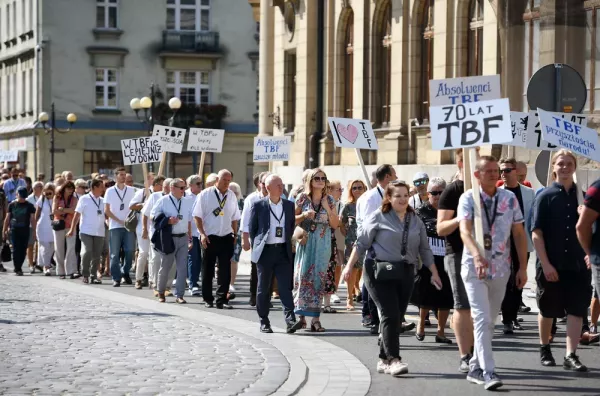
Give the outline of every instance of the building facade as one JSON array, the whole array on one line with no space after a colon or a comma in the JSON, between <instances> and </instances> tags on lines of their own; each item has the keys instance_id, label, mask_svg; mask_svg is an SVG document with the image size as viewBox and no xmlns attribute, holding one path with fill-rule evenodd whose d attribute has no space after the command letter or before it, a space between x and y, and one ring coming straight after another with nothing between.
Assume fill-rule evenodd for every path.
<instances>
[{"instance_id":1,"label":"building facade","mask_svg":"<svg viewBox=\"0 0 600 396\"><path fill-rule=\"evenodd\" d=\"M36 120L41 111L50 112L51 104L56 106L56 127L67 130L66 113L75 113L79 119L68 133L55 133L55 171L68 169L79 175L109 170L122 164L120 140L148 134L148 126L139 121L130 107L130 99L150 96L150 85L154 84L156 94L154 118L155 123L167 124L169 116L167 102L173 96L179 97L191 115L175 114L174 126L186 128L192 126L222 128L226 131L223 153L206 155L204 174L225 167L231 168L244 192L252 174L252 138L257 133L258 27L248 3L229 0L0 0L0 149L18 148L20 165L32 176L36 171L48 174L50 167L50 137ZM199 154L185 152L171 156L168 174L182 176L198 172ZM140 179L141 170L134 166L132 170Z\"/></svg>"},{"instance_id":2,"label":"building facade","mask_svg":"<svg viewBox=\"0 0 600 396\"><path fill-rule=\"evenodd\" d=\"M360 177L354 150L336 148L326 122L327 116L344 117L370 120L376 133L379 151L362 151L363 160L368 167L379 164L416 165L396 168L400 177L410 181L416 168L425 167L442 176L452 174L454 158L451 151L432 151L430 145L428 80L467 76L500 74L503 96L510 99L511 110L527 111L526 88L531 75L542 66L553 63L568 63L584 77L588 90L588 100L584 112L589 114L588 125L597 127L600 75L596 69L600 58L600 1L592 0L322 0L323 25L319 26L319 2L308 0L249 0L260 18L260 96L259 133L292 136L293 146L290 162L274 165L290 184L299 181L301 172L310 162L312 138L318 136L318 164L325 167L327 173L343 180ZM533 164L538 153L517 149L517 158ZM319 68L318 39L321 30L324 44L324 66ZM482 149L500 155L503 147L488 147ZM319 110L316 98L322 90L324 106ZM319 73L323 73L323 87L317 85Z\"/></svg>"}]
</instances>

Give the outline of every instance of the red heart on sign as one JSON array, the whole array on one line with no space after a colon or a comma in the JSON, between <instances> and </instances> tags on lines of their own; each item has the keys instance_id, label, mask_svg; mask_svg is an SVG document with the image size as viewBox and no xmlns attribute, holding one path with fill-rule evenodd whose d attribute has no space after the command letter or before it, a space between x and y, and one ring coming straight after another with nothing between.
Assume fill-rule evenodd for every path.
<instances>
[{"instance_id":1,"label":"red heart on sign","mask_svg":"<svg viewBox=\"0 0 600 396\"><path fill-rule=\"evenodd\" d=\"M343 126L345 125L339 124L338 123L337 129L340 135L353 144L354 144L358 136L358 129L353 125Z\"/></svg>"}]
</instances>

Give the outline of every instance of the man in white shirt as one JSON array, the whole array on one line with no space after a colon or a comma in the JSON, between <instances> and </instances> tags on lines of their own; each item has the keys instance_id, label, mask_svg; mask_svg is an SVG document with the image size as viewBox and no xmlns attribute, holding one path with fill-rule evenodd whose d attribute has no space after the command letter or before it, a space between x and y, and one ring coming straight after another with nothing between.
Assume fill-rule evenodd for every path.
<instances>
[{"instance_id":1,"label":"man in white shirt","mask_svg":"<svg viewBox=\"0 0 600 396\"><path fill-rule=\"evenodd\" d=\"M168 281L170 280L169 273L175 261L177 277L176 282L176 303L181 304L187 303L183 297L185 292L187 259L189 250L189 246L192 236L191 225L193 200L184 198L184 194L186 187L185 181L177 178L172 180L170 184L171 190L170 194L160 198L152 210L150 217L152 221L162 213L168 219L168 223L172 226L171 234L174 244L174 251L169 254L159 253L161 258L160 267L158 275L158 294L159 302L165 302L165 291Z\"/></svg>"},{"instance_id":2,"label":"man in white shirt","mask_svg":"<svg viewBox=\"0 0 600 396\"><path fill-rule=\"evenodd\" d=\"M103 283L96 276L100 259L104 245L105 231L105 219L104 204L102 196L104 192L104 183L98 179L94 179L91 184L92 188L90 193L83 195L79 200L75 210L75 214L69 230L67 236L70 237L76 233L78 223L79 225L79 233L82 245L82 263L83 283L99 284Z\"/></svg>"},{"instance_id":3,"label":"man in white shirt","mask_svg":"<svg viewBox=\"0 0 600 396\"><path fill-rule=\"evenodd\" d=\"M197 227L194 221L192 221L192 246L189 252L188 259L188 286L190 295L195 296L200 296L200 290L199 283L202 261L200 243L199 239L200 235ZM193 204L192 210L195 208L196 198L202 189L202 178L198 175L193 175L187 178L188 189L186 192L186 199L192 200Z\"/></svg>"},{"instance_id":4,"label":"man in white shirt","mask_svg":"<svg viewBox=\"0 0 600 396\"><path fill-rule=\"evenodd\" d=\"M241 216L242 238L243 236L242 246L245 251L250 250L249 228L250 224L250 214L252 205L261 199L267 196L268 192L265 185L265 180L271 174L268 172L261 172L258 176L257 181L255 184L256 190L252 193L244 200L244 204ZM256 301L258 280L256 263L251 262L250 299L249 303L252 307L256 305Z\"/></svg>"},{"instance_id":5,"label":"man in white shirt","mask_svg":"<svg viewBox=\"0 0 600 396\"><path fill-rule=\"evenodd\" d=\"M145 239L150 240L154 232L154 226L153 221L149 220L151 212L156 203L161 197L170 193L170 184L172 180L171 177L163 180L162 191L154 192L146 201L142 209L142 238ZM150 280L149 283L154 290L154 295L158 297L158 292L157 288L158 284L158 272L160 265L160 256L153 246L151 241L150 243L148 271ZM166 296L173 295L168 287L165 291Z\"/></svg>"},{"instance_id":6,"label":"man in white shirt","mask_svg":"<svg viewBox=\"0 0 600 396\"><path fill-rule=\"evenodd\" d=\"M136 229L136 236L138 248L138 254L136 264L136 281L135 288L140 289L144 286L148 286L148 274L147 269L150 246L150 242L149 238L143 238L143 221L142 216L140 213L145 202L152 193L162 191L162 185L165 177L160 176L153 179L152 184L151 182L152 187L148 189L144 188L137 191L130 203L129 209L137 212L138 221Z\"/></svg>"},{"instance_id":7,"label":"man in white shirt","mask_svg":"<svg viewBox=\"0 0 600 396\"><path fill-rule=\"evenodd\" d=\"M111 272L114 287L119 287L122 281L128 284L133 284L129 274L131 268L134 250L134 234L127 231L124 227L124 222L128 214L130 203L135 193L134 189L125 185L126 173L125 168L118 168L115 170L116 178L116 185L110 188L106 191L104 203L106 216L109 218L109 233L110 239L109 244ZM123 268L120 265L120 251L122 247L125 256Z\"/></svg>"},{"instance_id":8,"label":"man in white shirt","mask_svg":"<svg viewBox=\"0 0 600 396\"><path fill-rule=\"evenodd\" d=\"M204 251L202 271L202 293L206 307L213 308L212 282L215 270L215 265L218 258L218 275L217 279L216 304L217 309L233 309L228 303L227 295L231 278L231 260L237 236L238 222L241 218L235 194L228 188L232 178L232 173L224 168L218 174L218 178L215 186L204 190L198 195L197 200L193 213L195 221L200 233L200 241Z\"/></svg>"}]
</instances>

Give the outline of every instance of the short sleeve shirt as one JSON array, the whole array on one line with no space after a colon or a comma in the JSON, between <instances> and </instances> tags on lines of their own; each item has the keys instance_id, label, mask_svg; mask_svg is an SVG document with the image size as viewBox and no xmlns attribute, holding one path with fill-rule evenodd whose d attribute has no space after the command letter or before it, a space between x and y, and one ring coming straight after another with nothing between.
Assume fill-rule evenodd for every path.
<instances>
[{"instance_id":1,"label":"short sleeve shirt","mask_svg":"<svg viewBox=\"0 0 600 396\"><path fill-rule=\"evenodd\" d=\"M450 210L454 211L453 219L457 217L457 211L459 203L459 200L464 191L464 182L461 180L455 180L446 187L440 197L438 205L438 210ZM461 238L459 228L446 237L446 254L457 253L463 250L463 243Z\"/></svg>"},{"instance_id":2,"label":"short sleeve shirt","mask_svg":"<svg viewBox=\"0 0 600 396\"><path fill-rule=\"evenodd\" d=\"M600 214L600 178L587 189L584 204L586 207ZM590 257L593 264L599 266L600 266L600 218L598 218L595 223L593 227L593 233L592 240L591 253Z\"/></svg>"},{"instance_id":3,"label":"short sleeve shirt","mask_svg":"<svg viewBox=\"0 0 600 396\"><path fill-rule=\"evenodd\" d=\"M135 190L133 187L125 186L123 190L119 190L116 185L111 187L106 191L105 196L104 203L110 205L110 209L113 215L124 222L130 210L129 208L131 200L132 200L135 194ZM109 229L124 228L124 225L116 222L111 217L109 220Z\"/></svg>"},{"instance_id":4,"label":"short sleeve shirt","mask_svg":"<svg viewBox=\"0 0 600 396\"><path fill-rule=\"evenodd\" d=\"M29 227L31 223L31 215L35 213L35 207L31 203L26 201L22 202L12 201L8 206L8 212L11 216L11 227Z\"/></svg>"},{"instance_id":5,"label":"short sleeve shirt","mask_svg":"<svg viewBox=\"0 0 600 396\"><path fill-rule=\"evenodd\" d=\"M80 233L91 236L104 237L105 233L104 221L105 219L103 197L96 197L91 194L85 194L80 199L75 210L81 216L80 225Z\"/></svg>"},{"instance_id":6,"label":"short sleeve shirt","mask_svg":"<svg viewBox=\"0 0 600 396\"><path fill-rule=\"evenodd\" d=\"M510 276L511 271L510 238L513 224L524 223L523 215L516 197L513 193L505 189L497 189L495 194L492 198L480 189L480 194L482 201L486 208L491 220L494 216L494 207L496 207L495 218L491 227L484 212L486 209L482 206L481 210L482 214L483 232L490 235L492 239L492 243L491 250L485 250L485 258L490 264L489 275L492 279ZM462 195L459 201L457 216L462 220L473 220L474 206L473 191L469 190ZM463 249L462 265L468 267L471 271L475 271L472 253L467 249Z\"/></svg>"}]
</instances>

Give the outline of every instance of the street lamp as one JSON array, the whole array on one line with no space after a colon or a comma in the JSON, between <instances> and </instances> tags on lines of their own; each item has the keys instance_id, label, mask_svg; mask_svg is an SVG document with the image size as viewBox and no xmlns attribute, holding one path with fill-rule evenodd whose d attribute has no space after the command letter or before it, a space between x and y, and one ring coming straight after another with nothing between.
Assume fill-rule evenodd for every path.
<instances>
[{"instance_id":1,"label":"street lamp","mask_svg":"<svg viewBox=\"0 0 600 396\"><path fill-rule=\"evenodd\" d=\"M51 116L46 112L41 112L38 116L38 120L42 125L46 133L50 133L50 145L51 159L50 176L54 179L55 171L55 157L54 157L56 149L55 148L55 131L61 133L66 133L70 131L72 126L77 120L77 116L73 113L69 113L66 118L66 119L69 124L69 128L65 130L62 130L56 127L56 122L55 105L53 102L51 105ZM50 120L51 125L47 125L49 120Z\"/></svg>"}]
</instances>

